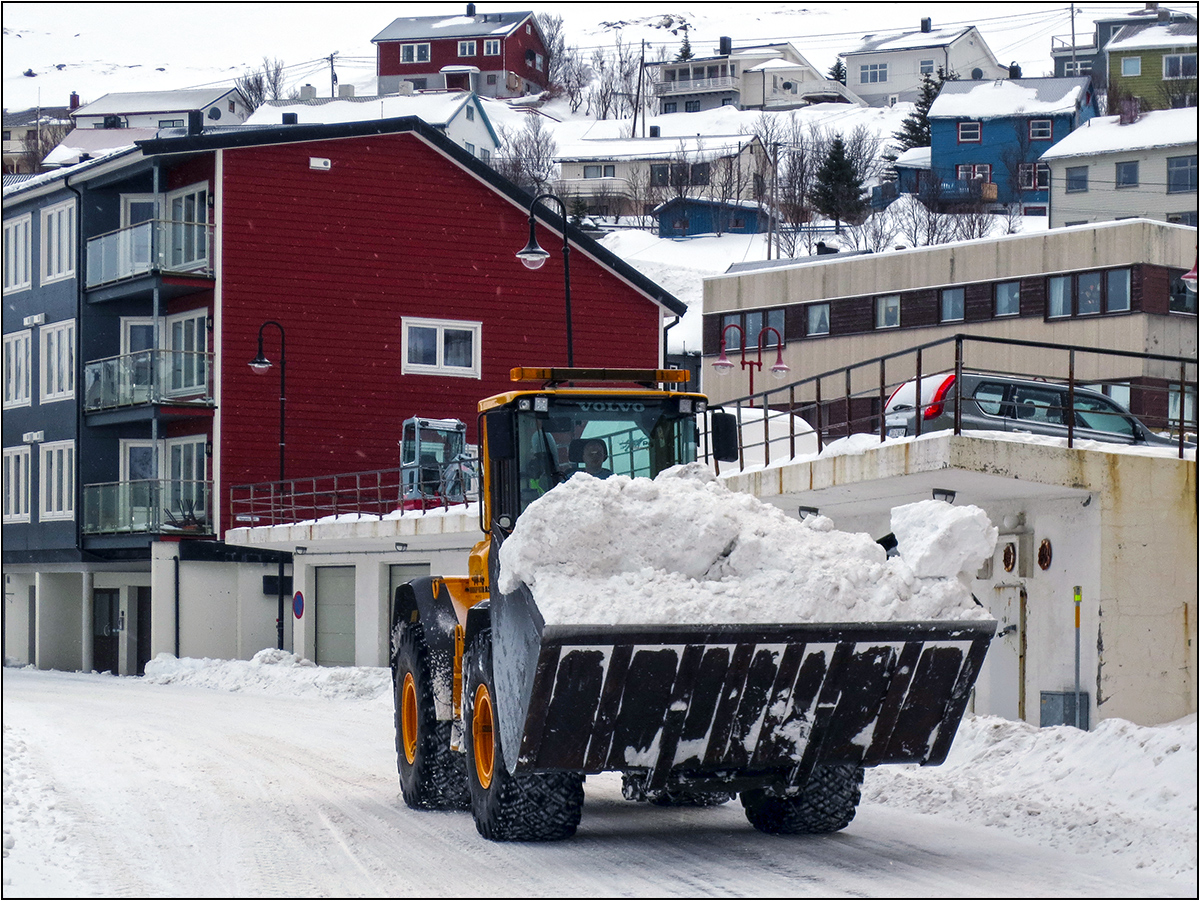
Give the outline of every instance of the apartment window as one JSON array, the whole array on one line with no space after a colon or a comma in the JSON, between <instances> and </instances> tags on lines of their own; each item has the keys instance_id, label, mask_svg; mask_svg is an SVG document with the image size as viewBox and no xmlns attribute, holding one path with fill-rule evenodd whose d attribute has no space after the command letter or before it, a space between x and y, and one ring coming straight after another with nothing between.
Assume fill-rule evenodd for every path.
<instances>
[{"instance_id":1,"label":"apartment window","mask_svg":"<svg viewBox=\"0 0 1200 901\"><path fill-rule=\"evenodd\" d=\"M690 100L685 102L685 112L691 113L695 112L699 112L701 108L701 104L699 100Z\"/></svg>"},{"instance_id":2,"label":"apartment window","mask_svg":"<svg viewBox=\"0 0 1200 901\"><path fill-rule=\"evenodd\" d=\"M171 355L170 389L172 393L194 393L208 388L207 322L207 310L200 309L170 317L166 322Z\"/></svg>"},{"instance_id":3,"label":"apartment window","mask_svg":"<svg viewBox=\"0 0 1200 901\"><path fill-rule=\"evenodd\" d=\"M1049 188L1050 178L1050 170L1048 165L1043 163L1021 163L1019 166L1018 179L1020 190L1045 190Z\"/></svg>"},{"instance_id":4,"label":"apartment window","mask_svg":"<svg viewBox=\"0 0 1200 901\"><path fill-rule=\"evenodd\" d=\"M501 52L501 41L498 39L486 39L484 42L484 56L499 56Z\"/></svg>"},{"instance_id":5,"label":"apartment window","mask_svg":"<svg viewBox=\"0 0 1200 901\"><path fill-rule=\"evenodd\" d=\"M1188 211L1176 212L1167 214L1167 223L1186 225L1194 228L1197 227L1197 211Z\"/></svg>"},{"instance_id":6,"label":"apartment window","mask_svg":"<svg viewBox=\"0 0 1200 901\"><path fill-rule=\"evenodd\" d=\"M30 237L31 225L31 214L26 214L3 223L4 249L4 276L3 287L4 293L27 289L31 286Z\"/></svg>"},{"instance_id":7,"label":"apartment window","mask_svg":"<svg viewBox=\"0 0 1200 901\"><path fill-rule=\"evenodd\" d=\"M1192 53L1188 54L1171 54L1163 56L1163 79L1180 79L1189 78L1193 79L1197 77L1197 54Z\"/></svg>"},{"instance_id":8,"label":"apartment window","mask_svg":"<svg viewBox=\"0 0 1200 901\"><path fill-rule=\"evenodd\" d=\"M875 327L879 329L899 327L900 323L900 295L888 295L875 298Z\"/></svg>"},{"instance_id":9,"label":"apartment window","mask_svg":"<svg viewBox=\"0 0 1200 901\"><path fill-rule=\"evenodd\" d=\"M169 476L165 501L169 512L181 520L189 515L200 517L207 513L206 495L207 491L207 456L206 451L207 437L202 435L170 439L165 442L165 453Z\"/></svg>"},{"instance_id":10,"label":"apartment window","mask_svg":"<svg viewBox=\"0 0 1200 901\"><path fill-rule=\"evenodd\" d=\"M1124 312L1131 310L1131 270L1127 268L1080 273L1075 275L1054 276L1048 279L1047 287L1048 303L1047 318L1060 318Z\"/></svg>"},{"instance_id":11,"label":"apartment window","mask_svg":"<svg viewBox=\"0 0 1200 901\"><path fill-rule=\"evenodd\" d=\"M420 44L401 44L401 63L421 63L430 61L430 44L426 43Z\"/></svg>"},{"instance_id":12,"label":"apartment window","mask_svg":"<svg viewBox=\"0 0 1200 901\"><path fill-rule=\"evenodd\" d=\"M1092 70L1092 64L1090 60L1088 61L1079 60L1073 63L1068 59L1064 64L1064 77L1072 77L1089 74Z\"/></svg>"},{"instance_id":13,"label":"apartment window","mask_svg":"<svg viewBox=\"0 0 1200 901\"><path fill-rule=\"evenodd\" d=\"M806 335L811 336L828 335L830 331L830 305L826 303L809 304L806 308Z\"/></svg>"},{"instance_id":14,"label":"apartment window","mask_svg":"<svg viewBox=\"0 0 1200 901\"><path fill-rule=\"evenodd\" d=\"M1103 277L1101 273L1096 272L1080 273L1076 276L1077 314L1082 316L1099 314L1102 310L1102 295Z\"/></svg>"},{"instance_id":15,"label":"apartment window","mask_svg":"<svg viewBox=\"0 0 1200 901\"><path fill-rule=\"evenodd\" d=\"M691 166L690 175L690 184L694 186L706 186L710 183L711 173L711 167L709 163L705 162L703 163L696 163Z\"/></svg>"},{"instance_id":16,"label":"apartment window","mask_svg":"<svg viewBox=\"0 0 1200 901\"><path fill-rule=\"evenodd\" d=\"M31 329L4 335L4 385L3 408L30 406L31 401Z\"/></svg>"},{"instance_id":17,"label":"apartment window","mask_svg":"<svg viewBox=\"0 0 1200 901\"><path fill-rule=\"evenodd\" d=\"M74 519L75 444L73 440L43 443L40 447L39 471L40 516L43 521L62 520Z\"/></svg>"},{"instance_id":18,"label":"apartment window","mask_svg":"<svg viewBox=\"0 0 1200 901\"><path fill-rule=\"evenodd\" d=\"M1066 182L1065 189L1067 193L1080 193L1088 191L1088 166L1081 166L1079 167L1068 167L1066 170Z\"/></svg>"},{"instance_id":19,"label":"apartment window","mask_svg":"<svg viewBox=\"0 0 1200 901\"><path fill-rule=\"evenodd\" d=\"M1138 161L1128 161L1115 163L1115 188L1119 188L1137 187L1139 183Z\"/></svg>"},{"instance_id":20,"label":"apartment window","mask_svg":"<svg viewBox=\"0 0 1200 901\"><path fill-rule=\"evenodd\" d=\"M1183 404L1183 417L1186 428L1193 431L1196 427L1196 418L1197 412L1196 402L1197 398L1196 389L1189 386L1182 396ZM1170 387L1168 393L1168 416L1173 426L1178 424L1180 419L1181 396L1179 387Z\"/></svg>"},{"instance_id":21,"label":"apartment window","mask_svg":"<svg viewBox=\"0 0 1200 901\"><path fill-rule=\"evenodd\" d=\"M1140 56L1122 58L1121 63L1121 75L1124 77L1139 77L1141 74L1141 60Z\"/></svg>"},{"instance_id":22,"label":"apartment window","mask_svg":"<svg viewBox=\"0 0 1200 901\"><path fill-rule=\"evenodd\" d=\"M472 40L463 40L458 42L458 57L470 57L476 55L476 41Z\"/></svg>"},{"instance_id":23,"label":"apartment window","mask_svg":"<svg viewBox=\"0 0 1200 901\"><path fill-rule=\"evenodd\" d=\"M158 121L158 128L175 128L184 127L184 119L163 119Z\"/></svg>"},{"instance_id":24,"label":"apartment window","mask_svg":"<svg viewBox=\"0 0 1200 901\"><path fill-rule=\"evenodd\" d=\"M586 179L596 179L601 178L602 168L599 164L595 165L585 165L583 168L583 177Z\"/></svg>"},{"instance_id":25,"label":"apartment window","mask_svg":"<svg viewBox=\"0 0 1200 901\"><path fill-rule=\"evenodd\" d=\"M919 61L919 68L921 76L932 76L934 72L935 63L933 59L925 59Z\"/></svg>"},{"instance_id":26,"label":"apartment window","mask_svg":"<svg viewBox=\"0 0 1200 901\"><path fill-rule=\"evenodd\" d=\"M886 63L860 65L860 84L867 84L886 83L888 79L888 64Z\"/></svg>"},{"instance_id":27,"label":"apartment window","mask_svg":"<svg viewBox=\"0 0 1200 901\"><path fill-rule=\"evenodd\" d=\"M204 266L208 257L208 225L209 219L207 182L184 188L169 194L165 200L171 224L168 257L169 266L178 269L190 269Z\"/></svg>"},{"instance_id":28,"label":"apartment window","mask_svg":"<svg viewBox=\"0 0 1200 901\"><path fill-rule=\"evenodd\" d=\"M1031 119L1029 122L1029 136L1030 140L1052 140L1052 120L1048 119Z\"/></svg>"},{"instance_id":29,"label":"apartment window","mask_svg":"<svg viewBox=\"0 0 1200 901\"><path fill-rule=\"evenodd\" d=\"M1167 193L1197 192L1197 156L1181 157L1167 158Z\"/></svg>"},{"instance_id":30,"label":"apartment window","mask_svg":"<svg viewBox=\"0 0 1200 901\"><path fill-rule=\"evenodd\" d=\"M26 446L3 449L3 522L30 522L30 448Z\"/></svg>"},{"instance_id":31,"label":"apartment window","mask_svg":"<svg viewBox=\"0 0 1200 901\"><path fill-rule=\"evenodd\" d=\"M41 388L40 403L69 399L74 396L75 321L69 320L40 328L40 382Z\"/></svg>"},{"instance_id":32,"label":"apartment window","mask_svg":"<svg viewBox=\"0 0 1200 901\"><path fill-rule=\"evenodd\" d=\"M994 295L994 315L998 317L1020 315L1020 281L1011 281L996 284Z\"/></svg>"},{"instance_id":33,"label":"apartment window","mask_svg":"<svg viewBox=\"0 0 1200 901\"><path fill-rule=\"evenodd\" d=\"M677 113L677 102L673 101L668 102L664 102L662 110L663 114Z\"/></svg>"},{"instance_id":34,"label":"apartment window","mask_svg":"<svg viewBox=\"0 0 1200 901\"><path fill-rule=\"evenodd\" d=\"M981 143L981 122L958 122L958 143Z\"/></svg>"},{"instance_id":35,"label":"apartment window","mask_svg":"<svg viewBox=\"0 0 1200 901\"><path fill-rule=\"evenodd\" d=\"M75 205L73 200L42 210L41 215L41 282L44 284L71 277L74 273L75 265Z\"/></svg>"},{"instance_id":36,"label":"apartment window","mask_svg":"<svg viewBox=\"0 0 1200 901\"><path fill-rule=\"evenodd\" d=\"M481 322L448 321L402 317L402 374L421 374L481 378Z\"/></svg>"},{"instance_id":37,"label":"apartment window","mask_svg":"<svg viewBox=\"0 0 1200 901\"><path fill-rule=\"evenodd\" d=\"M607 178L611 178L615 177L615 164L607 164L603 166L603 177Z\"/></svg>"},{"instance_id":38,"label":"apartment window","mask_svg":"<svg viewBox=\"0 0 1200 901\"><path fill-rule=\"evenodd\" d=\"M476 152L476 148L474 144L470 142L464 142L465 148L468 153L472 156L475 156Z\"/></svg>"},{"instance_id":39,"label":"apartment window","mask_svg":"<svg viewBox=\"0 0 1200 901\"><path fill-rule=\"evenodd\" d=\"M726 314L722 317L721 325L727 351L732 353L740 351L744 340L744 346L748 352L757 350L761 336L763 349L775 349L781 340L785 340L785 315L782 309L773 310ZM731 325L736 325L741 331L740 338L736 330L723 331ZM771 327L775 332L767 331L763 331Z\"/></svg>"},{"instance_id":40,"label":"apartment window","mask_svg":"<svg viewBox=\"0 0 1200 901\"><path fill-rule=\"evenodd\" d=\"M650 182L653 187L661 187L669 185L670 181L670 168L669 164L663 163L652 163L650 166Z\"/></svg>"},{"instance_id":41,"label":"apartment window","mask_svg":"<svg viewBox=\"0 0 1200 901\"><path fill-rule=\"evenodd\" d=\"M965 317L965 291L962 287L941 290L940 317L942 322L962 321Z\"/></svg>"},{"instance_id":42,"label":"apartment window","mask_svg":"<svg viewBox=\"0 0 1200 901\"><path fill-rule=\"evenodd\" d=\"M1047 210L1046 206L1038 205L1031 205L1023 207L1022 212L1023 215L1032 216L1047 216Z\"/></svg>"}]
</instances>

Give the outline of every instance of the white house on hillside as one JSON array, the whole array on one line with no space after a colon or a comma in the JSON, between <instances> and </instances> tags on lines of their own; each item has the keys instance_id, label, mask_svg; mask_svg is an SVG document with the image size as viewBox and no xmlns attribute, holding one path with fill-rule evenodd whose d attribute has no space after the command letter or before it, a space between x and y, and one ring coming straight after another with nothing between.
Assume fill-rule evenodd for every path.
<instances>
[{"instance_id":1,"label":"white house on hillside","mask_svg":"<svg viewBox=\"0 0 1200 901\"><path fill-rule=\"evenodd\" d=\"M1043 153L1041 160L1050 167L1049 227L1108 221L1136 216L1197 227L1197 109L1193 108L1150 111L1123 125L1119 116L1094 118Z\"/></svg>"}]
</instances>

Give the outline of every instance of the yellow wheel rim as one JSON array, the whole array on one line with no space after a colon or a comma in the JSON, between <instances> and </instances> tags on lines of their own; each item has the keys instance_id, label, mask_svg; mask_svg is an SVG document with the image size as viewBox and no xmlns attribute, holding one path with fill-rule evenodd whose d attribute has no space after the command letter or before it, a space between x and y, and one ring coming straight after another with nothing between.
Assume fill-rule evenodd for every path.
<instances>
[{"instance_id":1,"label":"yellow wheel rim","mask_svg":"<svg viewBox=\"0 0 1200 901\"><path fill-rule=\"evenodd\" d=\"M494 736L494 715L490 694L486 685L480 684L475 691L474 708L472 719L472 732L475 770L478 782L483 789L489 788L494 774L495 753Z\"/></svg>"},{"instance_id":2,"label":"yellow wheel rim","mask_svg":"<svg viewBox=\"0 0 1200 901\"><path fill-rule=\"evenodd\" d=\"M405 676L402 688L401 701L401 727L403 752L409 765L414 764L416 758L418 721L418 713L417 694L412 673L408 672Z\"/></svg>"}]
</instances>

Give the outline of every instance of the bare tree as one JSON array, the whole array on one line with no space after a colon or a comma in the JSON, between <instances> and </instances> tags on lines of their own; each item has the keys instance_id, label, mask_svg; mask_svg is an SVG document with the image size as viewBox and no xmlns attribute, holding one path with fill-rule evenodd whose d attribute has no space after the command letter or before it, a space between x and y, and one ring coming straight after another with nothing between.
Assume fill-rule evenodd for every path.
<instances>
[{"instance_id":1,"label":"bare tree","mask_svg":"<svg viewBox=\"0 0 1200 901\"><path fill-rule=\"evenodd\" d=\"M889 208L875 212L860 224L850 226L844 231L855 249L876 252L880 252L891 246L899 231L899 226Z\"/></svg>"},{"instance_id":2,"label":"bare tree","mask_svg":"<svg viewBox=\"0 0 1200 901\"><path fill-rule=\"evenodd\" d=\"M610 50L598 49L592 52L591 65L593 76L587 98L588 112L600 119L617 118L628 118L632 113L637 92L637 78L640 67L640 52L632 45L623 44L619 31Z\"/></svg>"},{"instance_id":3,"label":"bare tree","mask_svg":"<svg viewBox=\"0 0 1200 901\"><path fill-rule=\"evenodd\" d=\"M651 185L650 172L648 166L634 165L625 180L629 210L627 214L632 217L637 225L644 228L649 227L653 220L652 210L659 204L658 193Z\"/></svg>"},{"instance_id":4,"label":"bare tree","mask_svg":"<svg viewBox=\"0 0 1200 901\"><path fill-rule=\"evenodd\" d=\"M251 112L267 101L284 99L284 64L281 60L264 57L260 68L236 79L235 84L244 97Z\"/></svg>"},{"instance_id":5,"label":"bare tree","mask_svg":"<svg viewBox=\"0 0 1200 901\"><path fill-rule=\"evenodd\" d=\"M968 240L979 239L989 236L994 230L996 226L996 217L988 210L985 202L973 198L971 203L964 205L952 217L952 240Z\"/></svg>"},{"instance_id":6,"label":"bare tree","mask_svg":"<svg viewBox=\"0 0 1200 901\"><path fill-rule=\"evenodd\" d=\"M751 176L743 162L742 146L740 144L735 153L713 161L710 167L710 176L705 195L714 202L714 224L716 233L719 237L729 228L732 208L742 200Z\"/></svg>"},{"instance_id":7,"label":"bare tree","mask_svg":"<svg viewBox=\"0 0 1200 901\"><path fill-rule=\"evenodd\" d=\"M71 123L42 117L46 119L39 124L34 123L23 141L19 171L35 173L44 171L42 162L47 155L66 138L72 129Z\"/></svg>"},{"instance_id":8,"label":"bare tree","mask_svg":"<svg viewBox=\"0 0 1200 901\"><path fill-rule=\"evenodd\" d=\"M592 78L592 70L577 47L570 47L564 52L559 69L559 84L569 104L572 113L577 113L585 98L586 89Z\"/></svg>"},{"instance_id":9,"label":"bare tree","mask_svg":"<svg viewBox=\"0 0 1200 901\"><path fill-rule=\"evenodd\" d=\"M865 125L860 124L847 136L841 136L847 157L860 181L867 184L879 178L885 166L885 162L882 155L888 139L878 134Z\"/></svg>"},{"instance_id":10,"label":"bare tree","mask_svg":"<svg viewBox=\"0 0 1200 901\"><path fill-rule=\"evenodd\" d=\"M542 35L547 53L547 75L551 86L562 86L562 69L564 64L566 47L564 21L561 15L547 12L540 12L535 14L535 20Z\"/></svg>"},{"instance_id":11,"label":"bare tree","mask_svg":"<svg viewBox=\"0 0 1200 901\"><path fill-rule=\"evenodd\" d=\"M935 180L931 180L922 186L918 196L906 195L889 207L898 230L907 236L915 246L928 246L946 243L956 239L952 214L941 211L941 183Z\"/></svg>"},{"instance_id":12,"label":"bare tree","mask_svg":"<svg viewBox=\"0 0 1200 901\"><path fill-rule=\"evenodd\" d=\"M541 192L557 173L555 158L558 148L551 132L544 123L543 117L530 112L521 128L514 131L500 126L501 149L493 159L493 169L525 189L534 192Z\"/></svg>"}]
</instances>

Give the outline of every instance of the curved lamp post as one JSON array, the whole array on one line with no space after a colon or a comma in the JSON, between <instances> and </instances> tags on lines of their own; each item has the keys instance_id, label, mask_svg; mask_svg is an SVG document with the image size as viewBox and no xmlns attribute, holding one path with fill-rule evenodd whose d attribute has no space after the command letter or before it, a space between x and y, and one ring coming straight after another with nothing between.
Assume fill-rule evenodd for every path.
<instances>
[{"instance_id":1,"label":"curved lamp post","mask_svg":"<svg viewBox=\"0 0 1200 901\"><path fill-rule=\"evenodd\" d=\"M258 334L258 351L256 357L248 363L254 373L262 375L267 373L274 364L264 355L263 344L263 331L270 325L278 329L280 337L280 351L279 364L280 380L279 403L279 490L282 494L285 477L285 404L286 400L285 383L286 362L285 343L285 333L281 324L272 319L261 324ZM285 604L284 581L284 561L281 553L278 564L277 582L278 592L277 631L277 648L284 650L284 630Z\"/></svg>"},{"instance_id":2,"label":"curved lamp post","mask_svg":"<svg viewBox=\"0 0 1200 901\"><path fill-rule=\"evenodd\" d=\"M726 351L727 344L726 335L730 329L737 329L740 338L741 368L750 368L749 381L750 405L753 406L754 384L754 372L763 368L764 340L768 332L773 332L776 340L777 358L769 371L774 378L782 380L791 369L783 361L782 356L783 338L776 328L768 326L761 329L757 337L757 359L747 359L745 336L741 327L734 322L722 329L719 358L711 364L718 375L725 375L734 368L734 363L728 357Z\"/></svg>"},{"instance_id":3,"label":"curved lamp post","mask_svg":"<svg viewBox=\"0 0 1200 901\"><path fill-rule=\"evenodd\" d=\"M562 254L563 258L567 346L567 367L573 367L573 346L570 281L569 246L567 234L567 212L564 202L556 195L549 193L543 193L536 196L530 204L529 213L529 239L527 245L516 255L526 267L532 270L539 269L551 255L537 243L535 228L535 209L539 201L552 200L557 201L562 214L563 230L563 241Z\"/></svg>"}]
</instances>

